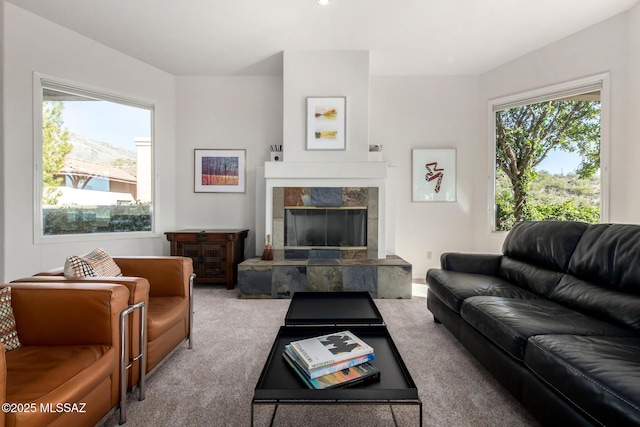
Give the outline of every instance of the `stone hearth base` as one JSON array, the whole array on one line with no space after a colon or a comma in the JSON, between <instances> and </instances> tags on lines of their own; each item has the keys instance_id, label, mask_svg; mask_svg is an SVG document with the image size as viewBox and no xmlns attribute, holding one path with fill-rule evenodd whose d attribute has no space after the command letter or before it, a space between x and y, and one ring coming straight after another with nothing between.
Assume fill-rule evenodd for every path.
<instances>
[{"instance_id":1,"label":"stone hearth base","mask_svg":"<svg viewBox=\"0 0 640 427\"><path fill-rule=\"evenodd\" d=\"M412 298L412 266L400 257L389 256L385 259L345 260L286 260L264 261L259 258L253 258L238 264L237 298L289 298L297 291L369 291L373 298Z\"/></svg>"}]
</instances>

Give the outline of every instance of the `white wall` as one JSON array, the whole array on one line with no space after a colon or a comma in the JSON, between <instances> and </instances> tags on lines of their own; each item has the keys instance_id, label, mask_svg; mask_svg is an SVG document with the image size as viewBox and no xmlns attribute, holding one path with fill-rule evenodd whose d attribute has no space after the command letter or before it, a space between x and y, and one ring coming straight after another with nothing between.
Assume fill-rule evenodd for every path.
<instances>
[{"instance_id":1,"label":"white wall","mask_svg":"<svg viewBox=\"0 0 640 427\"><path fill-rule=\"evenodd\" d=\"M6 204L3 210L5 232L3 243L6 249L3 259L5 270L3 276L5 281L33 274L38 271L62 265L67 255L84 253L98 246L110 253L120 255L157 254L168 253L168 244L162 233L175 226L175 112L174 77L12 5L4 2L4 90L3 103L11 108L5 109L3 150L11 156L4 159L2 194ZM155 106L154 146L157 181L155 210L158 236L140 239L106 239L91 236L81 241L56 243L34 244L33 225L34 204L33 141L34 128L33 117L33 85L34 73L40 73L124 96L153 102Z\"/></svg>"},{"instance_id":2,"label":"white wall","mask_svg":"<svg viewBox=\"0 0 640 427\"><path fill-rule=\"evenodd\" d=\"M640 223L640 198L638 194L638 185L640 181L640 169L638 165L640 161L640 39L640 4L630 11L628 25L629 33L627 37L628 41L628 77L624 92L627 98L628 131L623 148L626 152L628 157L623 157L626 163L625 168L628 179L625 193L627 197L624 221Z\"/></svg>"},{"instance_id":3,"label":"white wall","mask_svg":"<svg viewBox=\"0 0 640 427\"><path fill-rule=\"evenodd\" d=\"M177 222L180 228L214 229L227 228L248 228L250 232L245 244L245 256L253 256L256 243L260 247L264 245L264 236L256 236L256 191L264 191L264 186L256 189L256 167L269 160L269 145L282 143L282 77L176 77L177 119L177 131L175 167L177 171L177 191L175 203L178 209ZM246 193L194 193L194 149L247 149Z\"/></svg>"},{"instance_id":4,"label":"white wall","mask_svg":"<svg viewBox=\"0 0 640 427\"><path fill-rule=\"evenodd\" d=\"M424 279L427 268L439 266L439 255L446 251L473 251L473 219L477 212L473 211L474 183L485 164L478 161L484 139L479 130L481 116L477 110L477 77L375 77L371 78L370 144L383 144L383 159L389 162L393 171L390 186L395 201L392 215L395 219L395 252L413 265L412 277ZM412 149L426 149L431 148L455 148L457 155L457 202L413 203L411 199L411 161ZM432 258L427 260L427 251L432 251Z\"/></svg>"},{"instance_id":5,"label":"white wall","mask_svg":"<svg viewBox=\"0 0 640 427\"><path fill-rule=\"evenodd\" d=\"M4 140L4 46L5 42L4 35L4 31L0 31L0 188L4 188L5 177L4 170L5 157ZM4 277L4 273L5 233L5 221L4 217L5 207L5 195L4 191L0 197L0 278ZM0 22L4 22L4 3L3 0L0 4Z\"/></svg>"},{"instance_id":6,"label":"white wall","mask_svg":"<svg viewBox=\"0 0 640 427\"><path fill-rule=\"evenodd\" d=\"M480 94L478 108L482 110L483 118L479 136L485 141L478 153L478 159L484 160L485 166L477 170L474 177L475 185L474 224L477 251L500 252L505 233L490 233L489 228L488 196L489 162L489 133L488 102L492 99L553 85L602 73L610 73L610 180L609 184L610 198L609 222L640 223L636 183L640 181L640 170L637 166L638 158L637 137L639 132L628 133L627 121L637 122L637 116L632 116L627 106L627 96L634 86L627 81L627 62L633 56L629 50L629 13L624 13L490 71L480 76ZM640 81L636 77L635 88ZM639 15L635 7L635 16Z\"/></svg>"},{"instance_id":7,"label":"white wall","mask_svg":"<svg viewBox=\"0 0 640 427\"><path fill-rule=\"evenodd\" d=\"M283 148L285 161L368 161L369 127L369 51L285 51L284 55L283 70ZM307 151L305 138L306 120L305 116L307 96L346 96L346 151Z\"/></svg>"}]
</instances>

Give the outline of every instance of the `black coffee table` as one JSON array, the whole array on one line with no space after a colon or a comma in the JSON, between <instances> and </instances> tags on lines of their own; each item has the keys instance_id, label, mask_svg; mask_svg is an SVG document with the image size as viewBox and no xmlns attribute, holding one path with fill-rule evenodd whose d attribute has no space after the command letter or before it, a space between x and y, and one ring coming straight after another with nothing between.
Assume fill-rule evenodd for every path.
<instances>
[{"instance_id":1,"label":"black coffee table","mask_svg":"<svg viewBox=\"0 0 640 427\"><path fill-rule=\"evenodd\" d=\"M374 318L379 318L380 323L350 324L347 329L344 324L339 323L328 325L326 317L331 317L335 320L345 319L354 320L362 317L349 314L350 307L369 305L367 298L375 306L367 293L353 293L366 295L335 295L337 299L344 298L353 298L352 305L346 305L344 311L331 316L320 316L319 322L323 325L313 325L307 315L304 325L291 324L297 315L297 303L313 307L326 314L332 310L322 310L323 306L337 307L328 295L323 295L314 302L309 302L310 293L303 293L294 305L287 314L289 324L280 328L257 383L251 405L251 425L253 426L255 405L271 405L275 407L271 420L272 425L279 405L325 405L346 404L369 405L416 405L419 410L419 425L422 426L422 403L419 397L417 388L376 308ZM292 341L341 331L346 329L350 330L374 348L375 358L372 362L381 372L379 381L363 384L353 388L318 390L308 388L289 367L283 357L284 346Z\"/></svg>"},{"instance_id":2,"label":"black coffee table","mask_svg":"<svg viewBox=\"0 0 640 427\"><path fill-rule=\"evenodd\" d=\"M300 326L341 325L345 326L352 325L384 325L382 317L369 292L352 291L354 292L295 292L292 298L284 322L286 326L292 325Z\"/></svg>"}]
</instances>

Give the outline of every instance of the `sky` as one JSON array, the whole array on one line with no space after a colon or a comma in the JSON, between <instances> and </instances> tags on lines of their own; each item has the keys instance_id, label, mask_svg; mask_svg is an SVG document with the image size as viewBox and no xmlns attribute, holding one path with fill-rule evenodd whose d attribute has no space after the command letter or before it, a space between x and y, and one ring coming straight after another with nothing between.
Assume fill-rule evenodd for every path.
<instances>
[{"instance_id":1,"label":"sky","mask_svg":"<svg viewBox=\"0 0 640 427\"><path fill-rule=\"evenodd\" d=\"M64 126L71 132L99 141L109 143L115 146L135 151L134 137L151 137L151 111L106 101L65 101L63 113Z\"/></svg>"},{"instance_id":2,"label":"sky","mask_svg":"<svg viewBox=\"0 0 640 427\"><path fill-rule=\"evenodd\" d=\"M566 175L572 172L575 172L580 163L580 154L563 151L552 150L544 160L540 163L536 169L537 171L541 171L545 170L553 175L561 174Z\"/></svg>"}]
</instances>

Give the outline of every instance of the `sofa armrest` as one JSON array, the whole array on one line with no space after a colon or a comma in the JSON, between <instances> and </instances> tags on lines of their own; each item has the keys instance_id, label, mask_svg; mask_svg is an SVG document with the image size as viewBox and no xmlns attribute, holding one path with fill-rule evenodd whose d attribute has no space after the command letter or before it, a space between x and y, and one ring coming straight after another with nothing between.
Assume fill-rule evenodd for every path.
<instances>
[{"instance_id":1,"label":"sofa armrest","mask_svg":"<svg viewBox=\"0 0 640 427\"><path fill-rule=\"evenodd\" d=\"M448 252L441 255L441 268L445 270L468 273L491 275L497 275L501 260L504 255L498 254L482 254L460 253Z\"/></svg>"},{"instance_id":2,"label":"sofa armrest","mask_svg":"<svg viewBox=\"0 0 640 427\"><path fill-rule=\"evenodd\" d=\"M64 267L59 267L39 272L34 275L36 276L64 276Z\"/></svg>"},{"instance_id":3,"label":"sofa armrest","mask_svg":"<svg viewBox=\"0 0 640 427\"><path fill-rule=\"evenodd\" d=\"M16 329L22 345L29 346L68 345L107 345L119 348L120 334L120 313L127 308L129 293L124 286L112 284L100 284L80 285L72 287L65 284L51 283L28 284L24 283L11 283L12 306L16 322Z\"/></svg>"},{"instance_id":4,"label":"sofa armrest","mask_svg":"<svg viewBox=\"0 0 640 427\"><path fill-rule=\"evenodd\" d=\"M133 305L143 301L148 306L149 289L150 287L148 280L142 277L96 277L66 278L61 275L41 275L39 272L36 276L23 278L12 281L11 283L56 283L65 284L71 286L84 285L96 283L102 283L117 284L125 286L129 291L129 305Z\"/></svg>"},{"instance_id":5,"label":"sofa armrest","mask_svg":"<svg viewBox=\"0 0 640 427\"><path fill-rule=\"evenodd\" d=\"M120 268L124 276L135 276L147 278L150 286L149 295L151 297L173 296L190 297L189 284L190 277L193 273L193 262L191 258L175 256L159 256L137 257L114 257L113 259Z\"/></svg>"}]
</instances>

